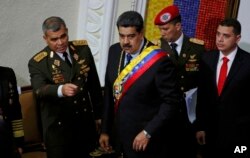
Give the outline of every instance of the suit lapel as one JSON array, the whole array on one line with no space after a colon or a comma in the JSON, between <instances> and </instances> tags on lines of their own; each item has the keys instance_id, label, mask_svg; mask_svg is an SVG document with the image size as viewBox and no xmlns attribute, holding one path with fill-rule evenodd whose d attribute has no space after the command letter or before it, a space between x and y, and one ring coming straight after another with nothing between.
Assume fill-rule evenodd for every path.
<instances>
[{"instance_id":1,"label":"suit lapel","mask_svg":"<svg viewBox=\"0 0 250 158\"><path fill-rule=\"evenodd\" d=\"M233 62L227 77L225 83L222 93L225 89L226 90L227 87L231 85L230 84L232 80L234 77L235 76L236 76L239 71L240 73L240 69L243 64L242 59L240 55L239 49L236 54L235 58Z\"/></svg>"},{"instance_id":2,"label":"suit lapel","mask_svg":"<svg viewBox=\"0 0 250 158\"><path fill-rule=\"evenodd\" d=\"M237 76L237 73L241 72L240 71L240 69L243 65L243 60L245 60L241 57L240 48L239 48L237 52L231 67L230 69L227 77L223 88L221 94L222 97L223 95L232 82L235 76ZM218 62L218 59L217 60Z\"/></svg>"},{"instance_id":3,"label":"suit lapel","mask_svg":"<svg viewBox=\"0 0 250 158\"><path fill-rule=\"evenodd\" d=\"M213 72L213 80L214 84L213 82L215 93L216 94L218 95L217 84L217 66L219 59L219 52L217 51L215 52L207 52L210 53L215 53L214 56L214 58L212 59L212 63L211 67L212 65L211 69Z\"/></svg>"},{"instance_id":4,"label":"suit lapel","mask_svg":"<svg viewBox=\"0 0 250 158\"><path fill-rule=\"evenodd\" d=\"M121 64L121 67L120 65L121 69L119 70L120 72L124 69L125 65L124 62L125 64L125 58L126 54L122 49L119 53L121 54L119 56L121 57L122 55L121 63L119 63L118 64L117 68L118 66L119 68L119 64ZM119 58L119 60L120 60L120 59Z\"/></svg>"}]
</instances>

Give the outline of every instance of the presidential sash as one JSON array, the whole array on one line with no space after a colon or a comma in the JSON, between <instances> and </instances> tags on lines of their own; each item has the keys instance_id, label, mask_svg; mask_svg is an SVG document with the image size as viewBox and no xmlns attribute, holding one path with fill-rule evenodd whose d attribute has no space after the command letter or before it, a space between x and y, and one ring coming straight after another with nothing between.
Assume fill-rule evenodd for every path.
<instances>
[{"instance_id":1,"label":"presidential sash","mask_svg":"<svg viewBox=\"0 0 250 158\"><path fill-rule=\"evenodd\" d=\"M162 50L157 46L151 46L145 49L124 68L118 76L114 83L113 88L113 93L115 100L115 112L117 111L119 104L119 103L123 96L127 91L139 77L143 74L156 62L163 57L168 55L167 53Z\"/></svg>"}]
</instances>

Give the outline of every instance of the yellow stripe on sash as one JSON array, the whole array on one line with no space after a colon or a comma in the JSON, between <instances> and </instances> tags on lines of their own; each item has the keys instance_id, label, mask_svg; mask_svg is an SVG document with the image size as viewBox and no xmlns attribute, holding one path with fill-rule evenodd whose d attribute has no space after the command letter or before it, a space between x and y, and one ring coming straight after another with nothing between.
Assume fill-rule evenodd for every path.
<instances>
[{"instance_id":1,"label":"yellow stripe on sash","mask_svg":"<svg viewBox=\"0 0 250 158\"><path fill-rule=\"evenodd\" d=\"M114 97L117 99L119 99L122 92L122 86L124 81L123 81L133 69L138 63L139 63L148 55L153 51L157 49L160 49L160 47L156 46L150 46L145 49L136 57L123 69L116 79L114 83L113 88Z\"/></svg>"}]
</instances>

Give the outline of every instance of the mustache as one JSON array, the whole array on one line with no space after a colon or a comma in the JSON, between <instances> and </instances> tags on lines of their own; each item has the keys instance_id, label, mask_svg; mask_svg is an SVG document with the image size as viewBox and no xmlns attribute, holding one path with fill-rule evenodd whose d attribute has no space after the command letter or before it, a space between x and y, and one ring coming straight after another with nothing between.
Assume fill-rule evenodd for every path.
<instances>
[{"instance_id":1,"label":"mustache","mask_svg":"<svg viewBox=\"0 0 250 158\"><path fill-rule=\"evenodd\" d=\"M133 47L129 44L125 44L121 46L124 48L129 48Z\"/></svg>"}]
</instances>

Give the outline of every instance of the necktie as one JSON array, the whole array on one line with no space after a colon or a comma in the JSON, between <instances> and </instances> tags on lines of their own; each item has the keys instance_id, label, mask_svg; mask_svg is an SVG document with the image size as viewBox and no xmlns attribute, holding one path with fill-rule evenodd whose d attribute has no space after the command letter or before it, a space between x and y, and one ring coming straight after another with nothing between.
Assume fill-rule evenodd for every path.
<instances>
[{"instance_id":1,"label":"necktie","mask_svg":"<svg viewBox=\"0 0 250 158\"><path fill-rule=\"evenodd\" d=\"M177 46L179 46L175 43L171 43L170 45L174 53L176 61L178 58L178 53L176 49Z\"/></svg>"},{"instance_id":2,"label":"necktie","mask_svg":"<svg viewBox=\"0 0 250 158\"><path fill-rule=\"evenodd\" d=\"M224 85L225 79L226 81L227 73L227 68L228 70L227 64L229 60L227 57L223 57L223 63L220 69L219 77L218 82L218 94L220 95Z\"/></svg>"},{"instance_id":3,"label":"necktie","mask_svg":"<svg viewBox=\"0 0 250 158\"><path fill-rule=\"evenodd\" d=\"M68 56L67 52L64 52L63 55L65 59L65 61L71 68L72 66L72 65L68 57Z\"/></svg>"},{"instance_id":4,"label":"necktie","mask_svg":"<svg viewBox=\"0 0 250 158\"><path fill-rule=\"evenodd\" d=\"M133 57L129 54L126 54L126 59L127 61L125 66L127 66L130 62L132 58Z\"/></svg>"}]
</instances>

